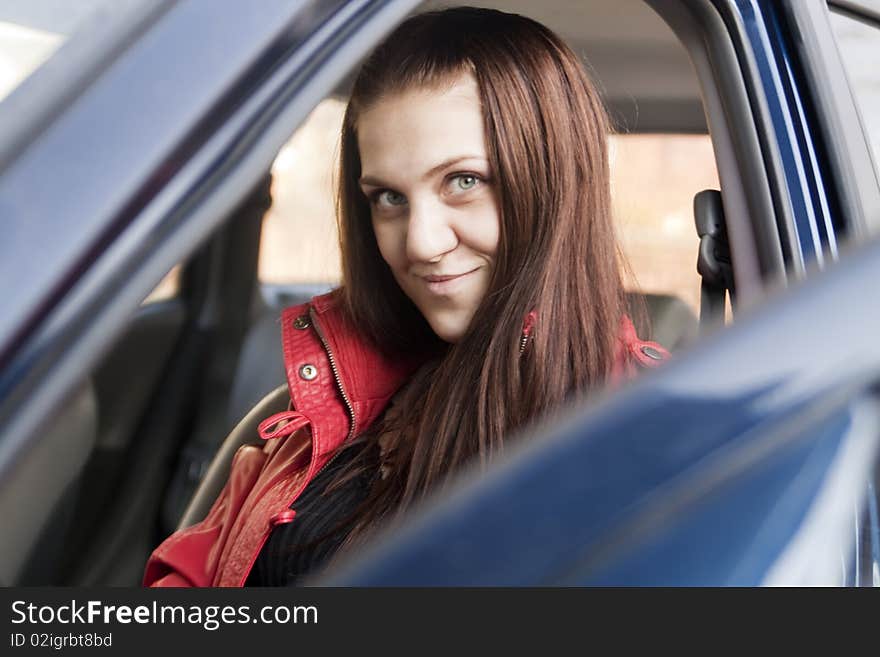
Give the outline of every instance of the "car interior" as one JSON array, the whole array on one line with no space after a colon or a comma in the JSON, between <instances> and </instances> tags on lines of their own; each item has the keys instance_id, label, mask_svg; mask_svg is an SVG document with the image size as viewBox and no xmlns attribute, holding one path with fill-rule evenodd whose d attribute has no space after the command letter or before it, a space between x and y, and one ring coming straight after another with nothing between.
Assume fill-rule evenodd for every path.
<instances>
[{"instance_id":1,"label":"car interior","mask_svg":"<svg viewBox=\"0 0 880 657\"><path fill-rule=\"evenodd\" d=\"M24 506L3 495L0 514L21 531L4 540L2 582L30 585L138 585L148 553L178 526L229 432L268 394L286 382L280 348L279 310L336 286L335 251L315 253L314 237L334 247L333 219L306 205L297 206L292 171L316 168L303 142L305 131L323 129L316 144L337 128L326 129L326 108L343 106L352 77L351 73L284 146L263 179L233 208L224 224L197 252L174 268L141 305L122 337L107 347L100 363L65 402L61 417L46 418L43 454L34 456L12 485L28 491L28 483L40 479L41 489ZM733 150L749 148L749 138L734 146L738 129L720 109L720 91L707 83L709 56L723 62L731 44L714 43L711 32L698 39L690 18L677 15L674 3L621 0L532 2L507 0L470 3L529 15L561 34L584 59L601 89L617 133L613 147L616 210L621 216L621 240L630 269L627 278L633 311L644 304L647 335L675 353L732 319L738 303L751 303L782 264L753 253L767 237L747 221L724 217L719 178L732 190L723 205L740 207L771 201L747 199L748 174L739 171ZM311 258L321 265L288 273L283 268ZM417 11L461 3L425 2ZM191 508L183 524L197 519ZM647 200L646 187L660 190ZM211 493L201 490L202 506ZM723 89L727 97L742 91Z\"/></svg>"}]
</instances>

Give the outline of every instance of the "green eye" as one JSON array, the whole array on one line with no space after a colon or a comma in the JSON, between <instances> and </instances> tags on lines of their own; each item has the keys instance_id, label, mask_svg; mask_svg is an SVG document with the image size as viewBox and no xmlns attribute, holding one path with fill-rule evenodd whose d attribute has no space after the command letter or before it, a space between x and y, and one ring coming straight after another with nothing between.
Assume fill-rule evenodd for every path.
<instances>
[{"instance_id":1,"label":"green eye","mask_svg":"<svg viewBox=\"0 0 880 657\"><path fill-rule=\"evenodd\" d=\"M405 204L406 200L405 196L396 192L390 190L386 190L378 194L377 201L380 205L397 206Z\"/></svg>"},{"instance_id":2,"label":"green eye","mask_svg":"<svg viewBox=\"0 0 880 657\"><path fill-rule=\"evenodd\" d=\"M464 190L468 190L473 188L477 183L477 177L470 175L463 175L456 178L456 185L459 189Z\"/></svg>"}]
</instances>

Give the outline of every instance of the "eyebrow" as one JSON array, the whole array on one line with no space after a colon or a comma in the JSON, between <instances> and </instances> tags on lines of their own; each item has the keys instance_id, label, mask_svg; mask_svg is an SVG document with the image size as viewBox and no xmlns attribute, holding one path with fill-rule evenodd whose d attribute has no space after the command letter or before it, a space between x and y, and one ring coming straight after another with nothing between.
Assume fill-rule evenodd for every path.
<instances>
[{"instance_id":1,"label":"eyebrow","mask_svg":"<svg viewBox=\"0 0 880 657\"><path fill-rule=\"evenodd\" d=\"M487 158L482 156L472 155L466 155L464 156L456 156L446 160L434 166L422 176L422 180L426 180L439 172L460 162L467 160L480 160L486 162ZM377 187L382 187L387 186L384 182L377 178L370 176L362 176L359 180L359 184Z\"/></svg>"}]
</instances>

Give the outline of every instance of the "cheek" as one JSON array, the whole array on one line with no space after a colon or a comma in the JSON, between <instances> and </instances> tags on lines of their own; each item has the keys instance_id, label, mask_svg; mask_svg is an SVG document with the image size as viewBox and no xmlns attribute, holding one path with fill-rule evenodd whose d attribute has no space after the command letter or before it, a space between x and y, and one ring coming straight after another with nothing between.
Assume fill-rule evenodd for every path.
<instances>
[{"instance_id":1,"label":"cheek","mask_svg":"<svg viewBox=\"0 0 880 657\"><path fill-rule=\"evenodd\" d=\"M480 252L490 256L494 256L497 250L500 234L500 219L497 207L494 202L487 204L482 208L478 216L474 217L470 225L470 230L473 247Z\"/></svg>"},{"instance_id":2,"label":"cheek","mask_svg":"<svg viewBox=\"0 0 880 657\"><path fill-rule=\"evenodd\" d=\"M380 253L387 264L393 268L400 264L400 242L401 238L397 229L391 224L387 222L379 222L373 221L373 230Z\"/></svg>"}]
</instances>

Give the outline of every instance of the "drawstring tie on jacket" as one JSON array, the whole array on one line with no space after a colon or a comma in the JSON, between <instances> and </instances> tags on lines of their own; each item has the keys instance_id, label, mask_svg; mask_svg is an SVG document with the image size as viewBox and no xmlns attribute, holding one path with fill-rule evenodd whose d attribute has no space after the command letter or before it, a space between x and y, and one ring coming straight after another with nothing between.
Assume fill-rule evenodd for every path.
<instances>
[{"instance_id":1,"label":"drawstring tie on jacket","mask_svg":"<svg viewBox=\"0 0 880 657\"><path fill-rule=\"evenodd\" d=\"M304 427L310 423L310 419L298 411L287 410L279 413L274 414L262 421L258 426L258 430L260 437L264 440L268 440L285 437Z\"/></svg>"}]
</instances>

